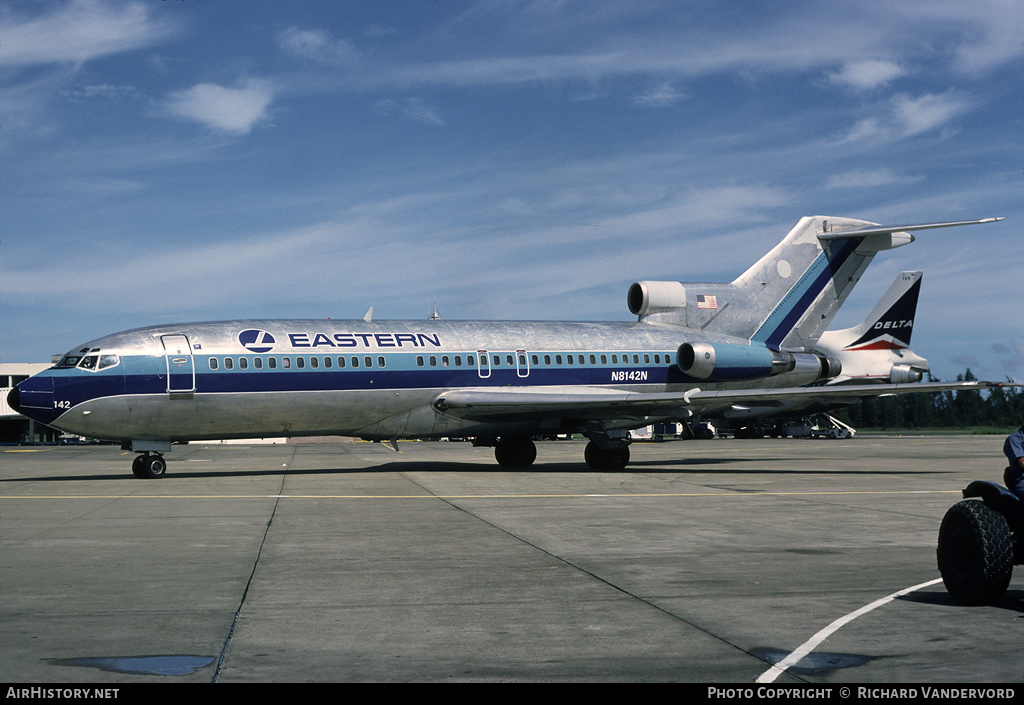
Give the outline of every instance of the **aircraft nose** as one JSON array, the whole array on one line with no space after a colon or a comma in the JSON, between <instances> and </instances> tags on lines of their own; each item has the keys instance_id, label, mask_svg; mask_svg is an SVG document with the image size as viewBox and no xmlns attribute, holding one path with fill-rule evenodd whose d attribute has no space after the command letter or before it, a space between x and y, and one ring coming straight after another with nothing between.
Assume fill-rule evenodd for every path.
<instances>
[{"instance_id":1,"label":"aircraft nose","mask_svg":"<svg viewBox=\"0 0 1024 705\"><path fill-rule=\"evenodd\" d=\"M9 393L7 397L7 403L14 412L21 413L20 400L20 391L16 385Z\"/></svg>"},{"instance_id":2,"label":"aircraft nose","mask_svg":"<svg viewBox=\"0 0 1024 705\"><path fill-rule=\"evenodd\" d=\"M7 401L13 410L18 413L43 423L49 423L57 416L54 401L54 390L52 378L43 373L29 378L14 387L8 395Z\"/></svg>"}]
</instances>

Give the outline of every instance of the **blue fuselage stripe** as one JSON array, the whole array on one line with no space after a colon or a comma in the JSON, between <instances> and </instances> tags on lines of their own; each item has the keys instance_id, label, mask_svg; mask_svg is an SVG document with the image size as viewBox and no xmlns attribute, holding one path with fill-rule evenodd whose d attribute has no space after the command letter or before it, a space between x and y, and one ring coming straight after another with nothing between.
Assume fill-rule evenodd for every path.
<instances>
[{"instance_id":1,"label":"blue fuselage stripe","mask_svg":"<svg viewBox=\"0 0 1024 705\"><path fill-rule=\"evenodd\" d=\"M668 353L658 353L661 363L654 363L654 353L637 353L639 361L618 364L568 364L562 356L562 364L542 364L518 368L507 365L504 352L501 365L490 364L481 371L476 367L474 354L462 351L428 356L398 353L371 354L373 367L365 367L364 355L359 356L361 367L337 368L337 356L332 356L332 367L324 368L325 355L276 355L278 365L288 356L292 368L269 368L269 355L194 355L195 394L212 394L437 389L468 387L601 386L660 385L683 384L693 381L681 372ZM123 356L119 366L96 372L74 369L48 371L45 385L30 379L22 384L24 398L36 417L42 412L51 420L70 408L92 399L125 395L159 395L168 393L167 372L163 358L152 356ZM454 358L457 353L465 363L462 367L440 365L443 358ZM256 358L262 359L263 369L255 368ZM226 359L232 360L232 369L225 369ZM217 359L217 369L211 369L211 359ZM318 368L311 368L313 357L317 360ZM305 367L297 368L300 357ZM431 359L436 359L438 365L430 366ZM239 365L244 358L246 370Z\"/></svg>"}]
</instances>

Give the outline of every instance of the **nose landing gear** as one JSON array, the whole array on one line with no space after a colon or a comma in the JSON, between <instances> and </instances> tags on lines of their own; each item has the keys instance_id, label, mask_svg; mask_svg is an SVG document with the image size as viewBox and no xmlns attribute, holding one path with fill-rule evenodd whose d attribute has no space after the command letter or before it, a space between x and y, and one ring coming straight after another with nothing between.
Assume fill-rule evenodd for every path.
<instances>
[{"instance_id":1,"label":"nose landing gear","mask_svg":"<svg viewBox=\"0 0 1024 705\"><path fill-rule=\"evenodd\" d=\"M138 440L123 441L120 449L140 453L134 460L132 464L132 471L135 476L141 479L158 479L165 475L167 467L163 454L171 451L171 441Z\"/></svg>"}]
</instances>

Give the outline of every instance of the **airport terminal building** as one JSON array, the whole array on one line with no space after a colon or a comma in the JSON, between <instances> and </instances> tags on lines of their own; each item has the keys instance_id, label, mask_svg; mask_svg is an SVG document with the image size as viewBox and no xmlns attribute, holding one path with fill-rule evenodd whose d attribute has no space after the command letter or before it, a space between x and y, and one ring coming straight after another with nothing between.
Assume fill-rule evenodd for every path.
<instances>
[{"instance_id":1,"label":"airport terminal building","mask_svg":"<svg viewBox=\"0 0 1024 705\"><path fill-rule=\"evenodd\" d=\"M61 432L31 420L13 411L7 403L7 395L14 386L30 376L49 368L51 364L39 363L0 363L0 444L37 443L53 443L59 440Z\"/></svg>"}]
</instances>

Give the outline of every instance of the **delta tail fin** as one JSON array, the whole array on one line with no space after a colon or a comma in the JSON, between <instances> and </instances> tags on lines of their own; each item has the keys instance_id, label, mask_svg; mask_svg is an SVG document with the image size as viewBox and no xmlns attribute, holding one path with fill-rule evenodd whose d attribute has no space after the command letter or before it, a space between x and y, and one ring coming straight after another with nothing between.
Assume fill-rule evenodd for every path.
<instances>
[{"instance_id":1,"label":"delta tail fin","mask_svg":"<svg viewBox=\"0 0 1024 705\"><path fill-rule=\"evenodd\" d=\"M829 384L879 382L904 383L920 381L929 368L928 361L909 349L923 273L919 271L901 272L864 321L857 326L837 331L826 331L819 340L815 348L841 362L843 373Z\"/></svg>"}]
</instances>

